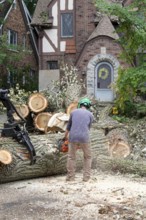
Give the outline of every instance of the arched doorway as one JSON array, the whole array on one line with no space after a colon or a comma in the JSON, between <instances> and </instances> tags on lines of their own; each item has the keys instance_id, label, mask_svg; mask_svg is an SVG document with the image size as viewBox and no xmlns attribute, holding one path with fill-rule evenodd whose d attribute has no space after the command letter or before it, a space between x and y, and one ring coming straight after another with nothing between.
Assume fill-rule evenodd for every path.
<instances>
[{"instance_id":1,"label":"arched doorway","mask_svg":"<svg viewBox=\"0 0 146 220\"><path fill-rule=\"evenodd\" d=\"M107 102L113 101L115 97L115 96L114 92L110 86L113 81L114 83L118 75L118 69L120 65L119 61L113 56L109 54L97 54L90 60L87 66L87 95L90 97L92 97L100 101Z\"/></svg>"},{"instance_id":2,"label":"arched doorway","mask_svg":"<svg viewBox=\"0 0 146 220\"><path fill-rule=\"evenodd\" d=\"M113 84L114 77L113 75L114 71L113 66L108 62L101 62L97 64L95 70L95 98L100 101L112 101L114 98L113 90L111 88L112 82Z\"/></svg>"}]
</instances>

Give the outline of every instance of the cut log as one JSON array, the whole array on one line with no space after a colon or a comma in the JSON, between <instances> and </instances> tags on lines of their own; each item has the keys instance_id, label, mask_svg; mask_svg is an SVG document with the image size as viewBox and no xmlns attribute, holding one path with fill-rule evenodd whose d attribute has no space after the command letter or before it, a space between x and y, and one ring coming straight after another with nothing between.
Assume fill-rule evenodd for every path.
<instances>
[{"instance_id":1,"label":"cut log","mask_svg":"<svg viewBox=\"0 0 146 220\"><path fill-rule=\"evenodd\" d=\"M57 134L52 134L36 135L30 136L32 142L35 148L36 152L36 162L34 165L30 165L29 155L27 149L23 146L22 146L14 140L10 138L1 138L0 149L9 151L12 156L12 162L7 165L0 165L0 183L2 183L19 180L32 178L49 176L57 174L65 174L66 172L67 153L62 153L58 152L57 143L58 139L63 138L64 134L59 133ZM91 141L92 139L91 145L93 157L93 166L96 166L96 161L98 165L98 159L99 155L103 155L109 158L107 138L105 136L102 131L97 131L92 130L91 135ZM83 165L83 158L82 151L78 149L76 158L77 170L82 169Z\"/></svg>"},{"instance_id":2,"label":"cut log","mask_svg":"<svg viewBox=\"0 0 146 220\"><path fill-rule=\"evenodd\" d=\"M131 147L128 141L128 136L127 131L123 128L117 128L113 129L109 131L108 132L106 136L108 138L109 144L109 151L111 156L113 157L120 158L127 157L131 152Z\"/></svg>"},{"instance_id":3,"label":"cut log","mask_svg":"<svg viewBox=\"0 0 146 220\"><path fill-rule=\"evenodd\" d=\"M52 116L53 115L47 112L41 112L43 113L39 113L39 114L35 116L34 121L35 128L36 128L41 131L46 132L47 132L48 123L50 119Z\"/></svg>"},{"instance_id":4,"label":"cut log","mask_svg":"<svg viewBox=\"0 0 146 220\"><path fill-rule=\"evenodd\" d=\"M3 150L9 152L12 158L11 164L0 163L0 183L4 183L19 180L50 176L53 175L65 174L66 172L67 153L59 153L57 146L57 141L64 136L60 133L56 133L54 134L34 135L30 136L32 142L35 148L36 152L36 162L34 165L30 165L29 155L27 149L21 145L13 139L9 138L1 138L0 145L0 150ZM104 133L104 130L100 129L95 129L91 128L91 138L92 162L92 168L97 169L104 171L110 170L118 172L138 174L142 176L146 176L146 162L144 157L142 162L130 160L130 156L125 158L125 152L120 158L118 153L115 154L110 152L109 139ZM76 157L77 170L82 169L83 165L83 155L81 150L77 150L77 159ZM123 144L121 141L121 145Z\"/></svg>"},{"instance_id":5,"label":"cut log","mask_svg":"<svg viewBox=\"0 0 146 220\"><path fill-rule=\"evenodd\" d=\"M109 147L110 156L114 158L125 158L130 155L131 152L130 147L127 143L120 141L114 145L110 146Z\"/></svg>"},{"instance_id":6,"label":"cut log","mask_svg":"<svg viewBox=\"0 0 146 220\"><path fill-rule=\"evenodd\" d=\"M109 116L110 113L113 105L109 104L100 112L99 119L98 123L96 124L96 128L100 129L104 129L103 130L105 134L108 139L109 143L109 152L111 157L114 158L124 158L131 154L131 147L128 140L128 133L126 129L124 128L124 124L120 123Z\"/></svg>"},{"instance_id":7,"label":"cut log","mask_svg":"<svg viewBox=\"0 0 146 220\"><path fill-rule=\"evenodd\" d=\"M37 113L44 111L47 107L48 106L48 102L46 98L43 94L39 93L35 93L33 94L29 97L28 104L29 107L32 112Z\"/></svg>"},{"instance_id":8,"label":"cut log","mask_svg":"<svg viewBox=\"0 0 146 220\"><path fill-rule=\"evenodd\" d=\"M24 118L26 118L27 117L29 113L29 109L27 105L23 104L21 105L16 105L15 107L18 112L20 115L21 116ZM15 113L14 112L13 116L16 121L17 121L21 120L19 116Z\"/></svg>"},{"instance_id":9,"label":"cut log","mask_svg":"<svg viewBox=\"0 0 146 220\"><path fill-rule=\"evenodd\" d=\"M73 110L77 108L78 102L77 101L72 103L67 107L66 113L68 114L66 115L70 115L70 114Z\"/></svg>"},{"instance_id":10,"label":"cut log","mask_svg":"<svg viewBox=\"0 0 146 220\"><path fill-rule=\"evenodd\" d=\"M6 165L10 164L12 161L12 157L10 153L11 152L9 152L6 150L0 150L0 162Z\"/></svg>"}]
</instances>

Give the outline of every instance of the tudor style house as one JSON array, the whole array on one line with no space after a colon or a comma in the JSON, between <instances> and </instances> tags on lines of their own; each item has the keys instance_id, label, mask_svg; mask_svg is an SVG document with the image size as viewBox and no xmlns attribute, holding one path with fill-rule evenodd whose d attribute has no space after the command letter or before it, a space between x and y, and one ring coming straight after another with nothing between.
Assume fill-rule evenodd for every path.
<instances>
[{"instance_id":1,"label":"tudor style house","mask_svg":"<svg viewBox=\"0 0 146 220\"><path fill-rule=\"evenodd\" d=\"M62 61L72 65L76 66L79 71L79 76L85 80L86 84L86 91L87 95L101 101L109 102L114 100L115 96L114 92L110 86L115 80L117 76L119 66L128 66L120 59L119 55L122 49L120 45L116 41L119 37L116 32L117 20L115 19L111 19L107 16L102 16L98 14L93 1L77 0L38 0L38 1L31 25L39 29L39 37L38 41L40 62L39 63L39 89L41 90L45 88L50 84L52 79L59 79L60 73L60 65ZM114 0L108 0L123 5L131 3L130 1Z\"/></svg>"},{"instance_id":2,"label":"tudor style house","mask_svg":"<svg viewBox=\"0 0 146 220\"><path fill-rule=\"evenodd\" d=\"M11 62L9 58L12 69L6 62L1 63L0 68L0 76L1 80L0 82L1 86L7 88L11 87L15 87L16 83L18 83L18 69L22 71L21 80L23 85L28 84L25 86L29 85L29 89L33 87L30 82L34 83L35 80L38 88L38 80L36 80L38 75L38 61L37 36L37 32L36 28L33 29L30 25L31 17L25 4L23 0L15 0L11 1L4 0L0 0L0 36L7 35L8 48L7 53L7 58L16 55L20 56L20 47L22 52L24 52L22 58L15 61L14 62L13 58ZM25 76L27 71L27 77Z\"/></svg>"}]
</instances>

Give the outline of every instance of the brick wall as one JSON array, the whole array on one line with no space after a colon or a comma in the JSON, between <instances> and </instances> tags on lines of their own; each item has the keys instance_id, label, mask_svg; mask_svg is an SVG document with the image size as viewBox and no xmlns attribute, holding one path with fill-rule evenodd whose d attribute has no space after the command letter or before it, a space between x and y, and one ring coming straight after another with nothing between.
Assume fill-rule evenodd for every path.
<instances>
[{"instance_id":1,"label":"brick wall","mask_svg":"<svg viewBox=\"0 0 146 220\"><path fill-rule=\"evenodd\" d=\"M117 43L112 39L108 37L104 36L92 40L86 45L84 49L85 49L85 53L83 52L82 56L79 58L78 63L78 70L79 68L80 72L82 71L86 71L87 69L86 70L89 60L97 54L101 54L101 47L105 47L106 49L106 53L111 55L118 59L120 63L120 64L126 66L127 64L121 61L119 57L119 55L121 52L121 48L119 44Z\"/></svg>"},{"instance_id":2,"label":"brick wall","mask_svg":"<svg viewBox=\"0 0 146 220\"><path fill-rule=\"evenodd\" d=\"M94 5L91 0L79 0L81 1L76 1L76 9L75 7L76 13L76 21L77 21L75 26L76 30L76 46L77 52L76 56L77 58L82 49L84 45L88 38L91 34L95 28L94 19L95 13L96 15L96 10Z\"/></svg>"}]
</instances>

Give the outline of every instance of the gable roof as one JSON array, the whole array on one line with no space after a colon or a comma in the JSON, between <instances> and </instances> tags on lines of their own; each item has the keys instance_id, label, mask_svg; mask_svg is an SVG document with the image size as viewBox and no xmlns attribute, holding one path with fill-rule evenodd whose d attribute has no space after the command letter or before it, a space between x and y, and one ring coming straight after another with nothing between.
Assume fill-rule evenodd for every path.
<instances>
[{"instance_id":1,"label":"gable roof","mask_svg":"<svg viewBox=\"0 0 146 220\"><path fill-rule=\"evenodd\" d=\"M38 0L33 16L31 24L34 25L42 25L44 24L43 15L47 14L48 16L48 5L54 0ZM52 24L52 20L53 19L49 20L49 15L47 20L48 21L44 23Z\"/></svg>"},{"instance_id":2,"label":"gable roof","mask_svg":"<svg viewBox=\"0 0 146 220\"><path fill-rule=\"evenodd\" d=\"M115 29L110 20L108 16L106 14L100 21L99 23L88 39L87 41L89 41L94 38L100 36L107 36L112 38L116 40L120 38L119 37L117 33L116 34Z\"/></svg>"},{"instance_id":3,"label":"gable roof","mask_svg":"<svg viewBox=\"0 0 146 220\"><path fill-rule=\"evenodd\" d=\"M23 0L21 1L22 5L21 3L22 11L23 15L25 24L26 25L26 29L30 32L30 40L36 56L36 57L38 61L39 56L37 43L37 39L36 39L38 35L38 32L36 28L32 29L31 25L31 21L32 19L30 14Z\"/></svg>"},{"instance_id":4,"label":"gable roof","mask_svg":"<svg viewBox=\"0 0 146 220\"><path fill-rule=\"evenodd\" d=\"M30 33L30 38L31 44L37 60L38 60L38 50L36 40L35 34L37 34L37 30L36 28L32 30L32 27L30 25L32 19L30 14L23 0L17 0L19 4L22 16L25 24L26 29L26 33L28 30ZM3 28L4 22L7 18L9 16L9 12L10 14L12 7L13 9L13 4L14 4L16 0L13 0L10 4L9 1L6 0L0 4L1 8L0 6L0 18L2 22L0 24L0 34L4 34L1 32L3 32Z\"/></svg>"}]
</instances>

